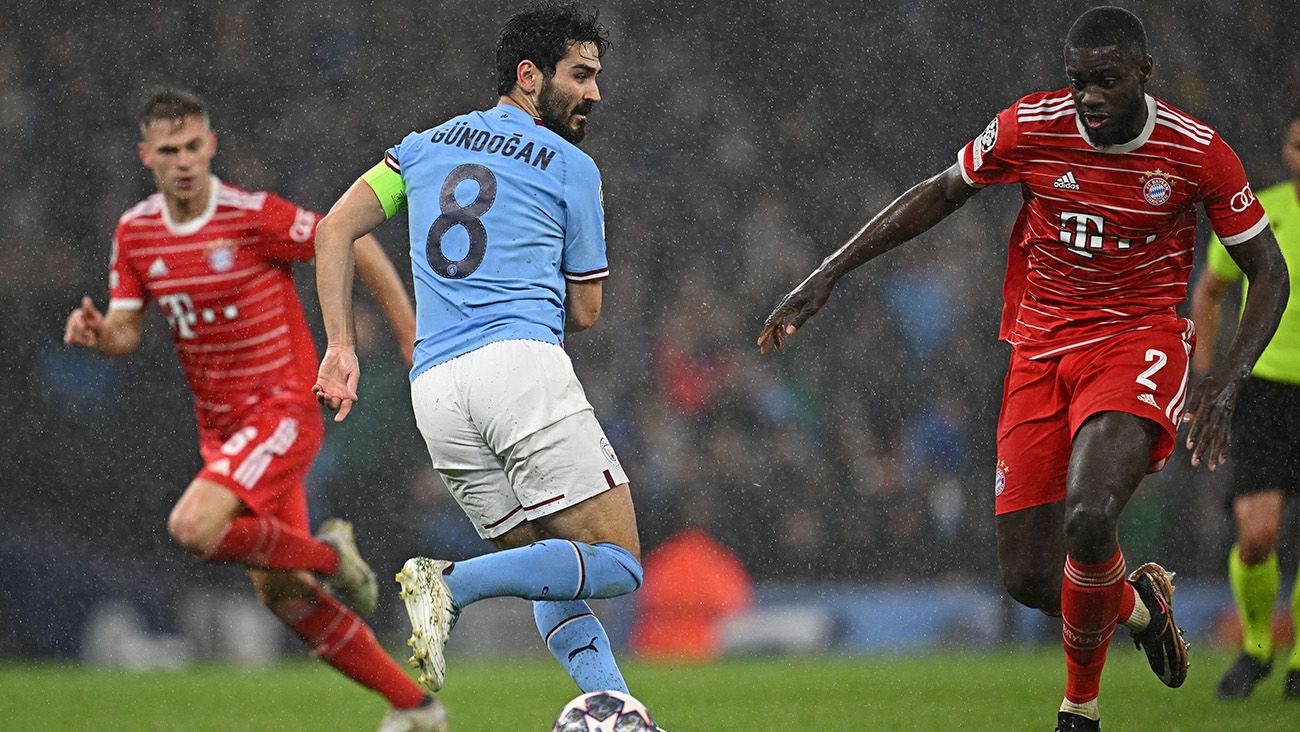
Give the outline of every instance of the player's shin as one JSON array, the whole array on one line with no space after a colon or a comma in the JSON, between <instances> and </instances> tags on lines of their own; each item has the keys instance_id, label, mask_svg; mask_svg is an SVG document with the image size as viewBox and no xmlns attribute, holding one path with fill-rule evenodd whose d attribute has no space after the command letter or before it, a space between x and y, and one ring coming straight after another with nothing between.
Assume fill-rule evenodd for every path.
<instances>
[{"instance_id":1,"label":"player's shin","mask_svg":"<svg viewBox=\"0 0 1300 732\"><path fill-rule=\"evenodd\" d=\"M627 693L628 689L615 660L604 628L585 601L552 602L538 600L534 605L534 614L538 629L548 648L583 692L614 690Z\"/></svg>"},{"instance_id":2,"label":"player's shin","mask_svg":"<svg viewBox=\"0 0 1300 732\"><path fill-rule=\"evenodd\" d=\"M445 580L459 609L486 597L511 596L535 600L569 600L616 597L638 590L642 580L641 564L622 547L608 543L587 544L560 539L548 539L526 546L477 557L455 563L445 570Z\"/></svg>"},{"instance_id":3,"label":"player's shin","mask_svg":"<svg viewBox=\"0 0 1300 732\"><path fill-rule=\"evenodd\" d=\"M1082 564L1067 556L1062 587L1062 607L1063 643L1067 664L1066 704L1082 705L1095 701L1110 639L1115 627L1122 599L1125 579L1125 562L1118 548L1112 558L1100 564ZM1085 713L1070 708L1073 713Z\"/></svg>"},{"instance_id":4,"label":"player's shin","mask_svg":"<svg viewBox=\"0 0 1300 732\"><path fill-rule=\"evenodd\" d=\"M1272 625L1273 607L1282 582L1276 552L1272 553L1262 562L1253 566L1247 565L1242 559L1239 547L1234 546L1229 557L1229 578L1243 630L1243 652L1259 661L1267 663L1271 660L1273 652Z\"/></svg>"},{"instance_id":5,"label":"player's shin","mask_svg":"<svg viewBox=\"0 0 1300 732\"><path fill-rule=\"evenodd\" d=\"M395 709L415 708L425 699L425 693L393 660L378 642L373 633L360 617L317 587L309 597L288 602L269 605L273 612L311 648L312 654L353 680L385 697Z\"/></svg>"}]
</instances>

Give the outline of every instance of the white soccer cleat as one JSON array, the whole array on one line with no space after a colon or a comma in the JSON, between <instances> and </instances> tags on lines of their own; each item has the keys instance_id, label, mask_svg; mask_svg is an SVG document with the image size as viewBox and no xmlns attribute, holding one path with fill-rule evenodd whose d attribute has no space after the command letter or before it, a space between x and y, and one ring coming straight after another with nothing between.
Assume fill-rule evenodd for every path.
<instances>
[{"instance_id":1,"label":"white soccer cleat","mask_svg":"<svg viewBox=\"0 0 1300 732\"><path fill-rule=\"evenodd\" d=\"M432 699L430 703L410 709L391 709L380 722L377 732L448 732L448 716L445 708L438 699Z\"/></svg>"},{"instance_id":2,"label":"white soccer cleat","mask_svg":"<svg viewBox=\"0 0 1300 732\"><path fill-rule=\"evenodd\" d=\"M421 673L417 681L426 688L436 692L442 688L445 678L445 645L459 613L454 603L451 591L444 578L444 571L453 562L417 557L408 560L396 577L401 587L400 596L404 601L413 630L408 642L413 654L409 662L420 669Z\"/></svg>"},{"instance_id":3,"label":"white soccer cleat","mask_svg":"<svg viewBox=\"0 0 1300 732\"><path fill-rule=\"evenodd\" d=\"M334 574L324 578L324 583L331 591L344 599L355 611L364 616L369 615L375 608L378 596L377 582L374 573L362 558L356 545L353 528L350 522L335 518L324 522L315 536L317 540L334 548L338 556L338 566Z\"/></svg>"}]
</instances>

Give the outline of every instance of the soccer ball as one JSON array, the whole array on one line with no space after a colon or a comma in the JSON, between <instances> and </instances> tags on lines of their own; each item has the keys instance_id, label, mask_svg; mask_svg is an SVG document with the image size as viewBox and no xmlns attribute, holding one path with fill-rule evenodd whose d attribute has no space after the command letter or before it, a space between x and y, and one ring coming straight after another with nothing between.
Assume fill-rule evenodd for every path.
<instances>
[{"instance_id":1,"label":"soccer ball","mask_svg":"<svg viewBox=\"0 0 1300 732\"><path fill-rule=\"evenodd\" d=\"M642 703L629 695L621 692L611 690L587 693L569 702L559 716L551 732L654 732L659 729Z\"/></svg>"}]
</instances>

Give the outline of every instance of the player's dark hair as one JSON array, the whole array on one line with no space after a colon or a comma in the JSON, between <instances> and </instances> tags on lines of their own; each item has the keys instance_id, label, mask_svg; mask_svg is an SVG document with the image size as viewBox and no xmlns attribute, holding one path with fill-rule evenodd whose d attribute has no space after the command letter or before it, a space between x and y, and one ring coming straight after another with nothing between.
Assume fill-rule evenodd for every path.
<instances>
[{"instance_id":1,"label":"player's dark hair","mask_svg":"<svg viewBox=\"0 0 1300 732\"><path fill-rule=\"evenodd\" d=\"M547 77L553 76L558 62L564 57L570 44L594 43L598 56L603 56L609 45L606 30L600 25L597 13L585 13L572 3L548 1L534 4L511 17L502 29L496 48L496 62L498 77L498 94L507 95L515 87L517 66L525 59L532 61Z\"/></svg>"},{"instance_id":2,"label":"player's dark hair","mask_svg":"<svg viewBox=\"0 0 1300 732\"><path fill-rule=\"evenodd\" d=\"M1114 46L1126 51L1136 52L1142 56L1146 56L1146 34L1143 25L1138 17L1125 9L1113 6L1103 6L1090 9L1078 17L1069 30L1066 41L1066 49L1099 48Z\"/></svg>"},{"instance_id":3,"label":"player's dark hair","mask_svg":"<svg viewBox=\"0 0 1300 732\"><path fill-rule=\"evenodd\" d=\"M142 135L146 132L149 126L156 121L169 120L178 123L188 116L201 116L206 122L208 118L207 107L203 101L191 92L174 88L164 88L152 93L141 109L138 119Z\"/></svg>"}]
</instances>

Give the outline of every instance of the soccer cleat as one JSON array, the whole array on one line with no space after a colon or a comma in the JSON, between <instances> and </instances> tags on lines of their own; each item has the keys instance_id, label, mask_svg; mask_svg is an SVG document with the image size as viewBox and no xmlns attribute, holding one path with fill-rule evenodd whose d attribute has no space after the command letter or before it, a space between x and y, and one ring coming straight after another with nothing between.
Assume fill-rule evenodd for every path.
<instances>
[{"instance_id":1,"label":"soccer cleat","mask_svg":"<svg viewBox=\"0 0 1300 732\"><path fill-rule=\"evenodd\" d=\"M448 732L448 716L445 708L440 701L428 695L422 705L409 709L391 709L382 720L376 732Z\"/></svg>"},{"instance_id":2,"label":"soccer cleat","mask_svg":"<svg viewBox=\"0 0 1300 732\"><path fill-rule=\"evenodd\" d=\"M417 681L428 689L436 692L442 688L445 678L445 664L444 649L451 630L459 615L459 610L455 605L451 591L444 578L444 572L452 562L418 557L407 560L396 578L402 588L399 594L404 601L412 627L412 634L407 642L413 652L409 662L421 670Z\"/></svg>"},{"instance_id":3,"label":"soccer cleat","mask_svg":"<svg viewBox=\"0 0 1300 732\"><path fill-rule=\"evenodd\" d=\"M1068 712L1058 712L1058 722L1054 732L1100 732L1100 724L1098 720L1093 720L1086 717Z\"/></svg>"},{"instance_id":4,"label":"soccer cleat","mask_svg":"<svg viewBox=\"0 0 1300 732\"><path fill-rule=\"evenodd\" d=\"M1168 572L1155 563L1146 563L1135 570L1128 576L1140 599L1150 611L1150 622L1145 629L1130 633L1136 646L1145 651L1150 667L1165 685L1174 688L1181 686L1185 681L1189 664L1189 644L1183 639L1183 630L1176 625L1172 610L1172 598L1175 588L1172 582L1173 573Z\"/></svg>"},{"instance_id":5,"label":"soccer cleat","mask_svg":"<svg viewBox=\"0 0 1300 732\"><path fill-rule=\"evenodd\" d=\"M1220 679L1216 691L1217 697L1221 699L1245 699L1249 697L1256 685L1271 672L1271 663L1263 662L1243 652Z\"/></svg>"},{"instance_id":6,"label":"soccer cleat","mask_svg":"<svg viewBox=\"0 0 1300 732\"><path fill-rule=\"evenodd\" d=\"M340 596L360 615L369 615L376 606L378 595L377 579L367 563L362 559L356 546L353 528L350 523L341 519L331 519L324 522L316 535L316 539L332 547L338 555L338 565L334 573L324 579L324 584L335 594Z\"/></svg>"},{"instance_id":7,"label":"soccer cleat","mask_svg":"<svg viewBox=\"0 0 1300 732\"><path fill-rule=\"evenodd\" d=\"M1283 689L1283 698L1287 700L1300 701L1300 670L1289 670L1285 678Z\"/></svg>"}]
</instances>

